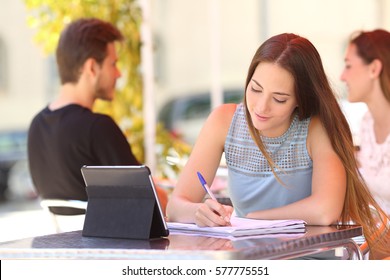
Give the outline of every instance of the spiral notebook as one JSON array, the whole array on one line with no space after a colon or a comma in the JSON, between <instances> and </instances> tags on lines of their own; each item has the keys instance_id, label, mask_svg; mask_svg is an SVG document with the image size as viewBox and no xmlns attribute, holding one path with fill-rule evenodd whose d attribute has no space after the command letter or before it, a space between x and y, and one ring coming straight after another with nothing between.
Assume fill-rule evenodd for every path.
<instances>
[{"instance_id":1,"label":"spiral notebook","mask_svg":"<svg viewBox=\"0 0 390 280\"><path fill-rule=\"evenodd\" d=\"M182 233L189 233L193 234L195 233L207 236L224 237L240 237L244 236L268 234L283 233L304 233L306 230L306 221L294 219L288 220L261 220L244 218L232 217L231 222L232 226L214 227L200 227L195 224L191 224L172 222L168 222L168 228L171 232Z\"/></svg>"}]
</instances>

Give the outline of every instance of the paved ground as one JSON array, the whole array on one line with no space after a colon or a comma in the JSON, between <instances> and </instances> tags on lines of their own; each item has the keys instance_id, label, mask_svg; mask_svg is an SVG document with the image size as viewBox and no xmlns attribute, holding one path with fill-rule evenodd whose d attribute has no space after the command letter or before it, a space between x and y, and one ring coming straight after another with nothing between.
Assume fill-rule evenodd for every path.
<instances>
[{"instance_id":1,"label":"paved ground","mask_svg":"<svg viewBox=\"0 0 390 280\"><path fill-rule=\"evenodd\" d=\"M38 200L26 200L18 199L20 200L2 201L0 203L0 242L4 241L44 234L50 232L50 220L48 215L40 208Z\"/></svg>"},{"instance_id":2,"label":"paved ground","mask_svg":"<svg viewBox=\"0 0 390 280\"><path fill-rule=\"evenodd\" d=\"M0 202L0 242L47 234L55 233L56 231L52 217L40 207L38 199L15 199L13 200ZM74 222L74 220L61 221L62 228L71 229L69 230L78 229L82 229L82 222L78 221Z\"/></svg>"}]
</instances>

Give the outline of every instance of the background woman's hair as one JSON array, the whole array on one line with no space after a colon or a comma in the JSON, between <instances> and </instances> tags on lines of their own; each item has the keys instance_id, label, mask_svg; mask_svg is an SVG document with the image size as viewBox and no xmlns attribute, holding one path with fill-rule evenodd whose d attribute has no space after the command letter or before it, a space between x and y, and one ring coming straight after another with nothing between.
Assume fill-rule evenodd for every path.
<instances>
[{"instance_id":1,"label":"background woman's hair","mask_svg":"<svg viewBox=\"0 0 390 280\"><path fill-rule=\"evenodd\" d=\"M367 64L369 64L376 59L380 60L382 64L382 70L380 74L380 84L385 97L389 103L390 101L390 32L383 29L376 29L372 31L360 31L353 34L351 38L350 43L355 45L357 48L357 53L363 60Z\"/></svg>"}]
</instances>

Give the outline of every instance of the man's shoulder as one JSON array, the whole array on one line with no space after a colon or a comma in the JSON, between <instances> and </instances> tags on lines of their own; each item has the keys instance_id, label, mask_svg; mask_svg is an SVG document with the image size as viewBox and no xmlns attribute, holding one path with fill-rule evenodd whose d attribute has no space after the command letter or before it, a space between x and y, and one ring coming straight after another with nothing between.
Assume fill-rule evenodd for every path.
<instances>
[{"instance_id":1,"label":"man's shoulder","mask_svg":"<svg viewBox=\"0 0 390 280\"><path fill-rule=\"evenodd\" d=\"M68 120L79 127L83 127L86 129L91 129L94 131L111 132L119 130L119 127L111 116L104 114L90 111L86 110L78 115L73 115L73 120Z\"/></svg>"},{"instance_id":2,"label":"man's shoulder","mask_svg":"<svg viewBox=\"0 0 390 280\"><path fill-rule=\"evenodd\" d=\"M82 122L87 123L92 123L96 121L111 122L113 122L113 119L108 115L96 112L94 112L89 109L75 104L76 105L71 105L63 108L62 115L63 118L67 118L69 120L73 119L74 121L82 123Z\"/></svg>"},{"instance_id":3,"label":"man's shoulder","mask_svg":"<svg viewBox=\"0 0 390 280\"><path fill-rule=\"evenodd\" d=\"M110 116L106 114L99 113L93 112L91 112L90 117L92 119L97 122L99 122L100 125L104 124L111 125L115 125L116 127L116 124L113 118Z\"/></svg>"},{"instance_id":4,"label":"man's shoulder","mask_svg":"<svg viewBox=\"0 0 390 280\"><path fill-rule=\"evenodd\" d=\"M46 107L36 114L32 120L30 127L53 126L61 126L62 128L71 127L77 127L86 129L88 127L100 126L104 127L111 126L116 126L116 124L112 118L108 115L94 112L86 108L76 105L70 105L53 111Z\"/></svg>"}]
</instances>

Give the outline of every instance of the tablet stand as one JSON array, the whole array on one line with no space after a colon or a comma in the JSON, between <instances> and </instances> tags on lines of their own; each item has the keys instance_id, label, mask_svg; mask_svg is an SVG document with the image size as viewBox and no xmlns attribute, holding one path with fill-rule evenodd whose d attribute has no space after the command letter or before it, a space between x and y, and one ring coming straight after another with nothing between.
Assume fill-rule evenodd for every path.
<instances>
[{"instance_id":1,"label":"tablet stand","mask_svg":"<svg viewBox=\"0 0 390 280\"><path fill-rule=\"evenodd\" d=\"M162 226L159 217L158 207L151 187L147 185L141 185L134 187L134 185L130 188L126 186L87 186L88 199L88 203L82 236L138 239L146 239L155 238L168 235L161 231Z\"/></svg>"}]
</instances>

